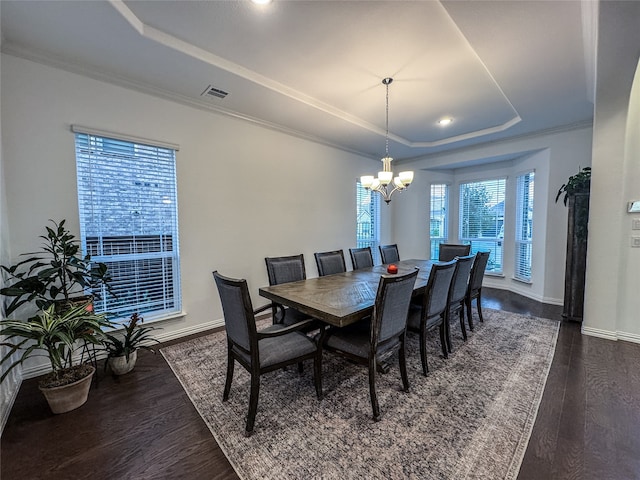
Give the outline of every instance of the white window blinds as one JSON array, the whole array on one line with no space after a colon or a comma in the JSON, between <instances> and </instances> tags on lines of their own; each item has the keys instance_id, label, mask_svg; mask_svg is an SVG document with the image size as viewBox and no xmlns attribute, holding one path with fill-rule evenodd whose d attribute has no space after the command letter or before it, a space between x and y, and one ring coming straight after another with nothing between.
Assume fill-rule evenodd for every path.
<instances>
[{"instance_id":1,"label":"white window blinds","mask_svg":"<svg viewBox=\"0 0 640 480\"><path fill-rule=\"evenodd\" d=\"M514 275L516 279L529 282L531 280L533 217L534 185L534 172L529 172L517 177L517 186L515 246L515 270Z\"/></svg>"},{"instance_id":2,"label":"white window blinds","mask_svg":"<svg viewBox=\"0 0 640 480\"><path fill-rule=\"evenodd\" d=\"M448 185L444 184L432 184L430 196L430 251L431 259L436 260L439 258L439 247L440 243L446 243L448 233Z\"/></svg>"},{"instance_id":3,"label":"white window blinds","mask_svg":"<svg viewBox=\"0 0 640 480\"><path fill-rule=\"evenodd\" d=\"M364 188L357 179L356 190L356 248L371 247L374 263L380 263L379 252L379 219L380 199L378 194Z\"/></svg>"},{"instance_id":4,"label":"white window blinds","mask_svg":"<svg viewBox=\"0 0 640 480\"><path fill-rule=\"evenodd\" d=\"M112 292L102 289L95 304L96 311L111 313L115 318L125 318L135 311L149 319L179 312L181 307L178 235L176 168L175 149L151 145L75 131L78 195L82 248L93 260L106 263L112 280Z\"/></svg>"},{"instance_id":5,"label":"white window blinds","mask_svg":"<svg viewBox=\"0 0 640 480\"><path fill-rule=\"evenodd\" d=\"M460 196L459 239L461 243L471 243L471 254L481 251L489 251L490 255L486 271L493 273L502 273L503 246L505 193L506 178L460 184Z\"/></svg>"}]
</instances>

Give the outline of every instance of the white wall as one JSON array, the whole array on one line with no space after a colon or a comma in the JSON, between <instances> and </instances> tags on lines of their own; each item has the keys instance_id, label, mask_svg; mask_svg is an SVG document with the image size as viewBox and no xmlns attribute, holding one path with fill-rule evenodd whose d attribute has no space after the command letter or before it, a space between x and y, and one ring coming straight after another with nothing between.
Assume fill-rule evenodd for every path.
<instances>
[{"instance_id":1,"label":"white wall","mask_svg":"<svg viewBox=\"0 0 640 480\"><path fill-rule=\"evenodd\" d=\"M7 206L4 167L3 145L2 138L2 123L0 117L0 264L5 264L9 259L9 231L7 217ZM2 431L8 417L10 408L17 393L20 382L19 368L15 368L0 385L0 432ZM3 87L1 80L3 67L0 60L0 92ZM7 349L0 346L0 358L6 353ZM4 307L0 303L0 317L4 318ZM3 287L3 277L0 275L0 287ZM2 108L1 94L0 96L0 112ZM0 30L0 47L2 40L2 34Z\"/></svg>"},{"instance_id":2,"label":"white wall","mask_svg":"<svg viewBox=\"0 0 640 480\"><path fill-rule=\"evenodd\" d=\"M590 165L591 149L591 127L582 127L577 129L492 143L402 163L402 169L415 169L418 180L394 205L394 239L403 250L407 246L411 256L429 255L428 218L429 189L431 183L447 183L451 185L450 198L449 239L456 242L458 229L458 198L459 184L464 181L482 180L490 178L507 177L507 193L510 199L505 206L505 230L504 277L486 277L485 285L508 290L548 303L562 304L564 292L564 267L566 247L567 211L563 204L554 202L556 192L569 176L576 173L582 167ZM515 179L517 175L531 169L535 170L534 226L532 280L530 285L514 280L513 224L515 217ZM472 166L462 166L469 162L486 162Z\"/></svg>"},{"instance_id":3,"label":"white wall","mask_svg":"<svg viewBox=\"0 0 640 480\"><path fill-rule=\"evenodd\" d=\"M221 115L171 102L7 55L2 56L2 117L11 251L13 255L39 248L38 237L49 219L66 219L71 231L78 232L74 139L69 126L75 124L178 144L177 165L181 264L184 318L163 323L162 339L182 335L222 322L222 311L211 273L215 269L228 276L247 278L255 307L268 302L256 293L260 287L268 284L264 257L304 253L308 277L318 276L313 253L322 250L347 249L355 245L355 182L362 173L375 169L378 162ZM383 232L388 231L387 220L383 218Z\"/></svg>"},{"instance_id":4,"label":"white wall","mask_svg":"<svg viewBox=\"0 0 640 480\"><path fill-rule=\"evenodd\" d=\"M600 2L599 9L597 78L593 141L593 154L585 300L583 332L613 339L624 339L640 342L640 318L638 314L640 277L640 249L630 248L631 219L638 216L625 213L628 200L640 199L639 130L639 98L636 85L631 95L637 68L640 51L640 2Z\"/></svg>"}]
</instances>

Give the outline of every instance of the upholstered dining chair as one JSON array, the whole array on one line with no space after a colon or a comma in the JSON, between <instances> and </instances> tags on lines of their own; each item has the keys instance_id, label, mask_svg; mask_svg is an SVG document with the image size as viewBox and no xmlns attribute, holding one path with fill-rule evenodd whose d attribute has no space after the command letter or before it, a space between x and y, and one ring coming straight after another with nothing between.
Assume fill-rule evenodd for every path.
<instances>
[{"instance_id":1,"label":"upholstered dining chair","mask_svg":"<svg viewBox=\"0 0 640 480\"><path fill-rule=\"evenodd\" d=\"M471 245L453 244L439 243L439 256L438 260L447 262L452 260L456 257L468 256L470 253Z\"/></svg>"},{"instance_id":2,"label":"upholstered dining chair","mask_svg":"<svg viewBox=\"0 0 640 480\"><path fill-rule=\"evenodd\" d=\"M303 254L298 255L275 257L269 257L265 258L269 283L272 286L306 279L306 274ZM272 306L273 324L279 323L288 326L311 317L291 307L285 307L273 301ZM313 325L308 328L313 329Z\"/></svg>"},{"instance_id":3,"label":"upholstered dining chair","mask_svg":"<svg viewBox=\"0 0 640 480\"><path fill-rule=\"evenodd\" d=\"M336 251L322 252L318 252L314 254L318 270L319 276L323 276L346 272L346 265L343 250L334 250Z\"/></svg>"},{"instance_id":4,"label":"upholstered dining chair","mask_svg":"<svg viewBox=\"0 0 640 480\"><path fill-rule=\"evenodd\" d=\"M450 320L457 315L459 319L461 329L464 341L468 339L464 319L465 300L468 289L470 273L475 257L474 255L467 255L469 256L457 257L456 267L453 276L449 292L448 303L448 313L446 325L447 351L452 352L452 346L450 330Z\"/></svg>"},{"instance_id":5,"label":"upholstered dining chair","mask_svg":"<svg viewBox=\"0 0 640 480\"><path fill-rule=\"evenodd\" d=\"M260 331L256 329L255 315L269 308L269 304L253 311L252 304L246 280L224 277L214 270L213 275L218 289L222 305L227 337L227 347L228 351L226 380L223 395L223 402L228 400L233 379L234 367L236 361L251 374L249 405L245 429L245 436L252 435L257 409L260 385L260 376L265 373L309 359L314 359L314 383L318 398L322 399L321 368L322 351L321 346L299 331L311 323L311 319L285 327L281 325L272 325Z\"/></svg>"},{"instance_id":6,"label":"upholstered dining chair","mask_svg":"<svg viewBox=\"0 0 640 480\"><path fill-rule=\"evenodd\" d=\"M382 263L385 264L395 263L400 261L400 259L397 244L391 245L380 245L379 248L381 256Z\"/></svg>"},{"instance_id":7,"label":"upholstered dining chair","mask_svg":"<svg viewBox=\"0 0 640 480\"><path fill-rule=\"evenodd\" d=\"M349 251L354 271L355 270L374 266L372 252L370 247L365 247L361 248L350 248Z\"/></svg>"},{"instance_id":8,"label":"upholstered dining chair","mask_svg":"<svg viewBox=\"0 0 640 480\"><path fill-rule=\"evenodd\" d=\"M443 357L448 359L448 349L446 335L446 326L448 311L448 296L456 264L456 260L437 264L432 266L421 305L411 304L407 324L407 329L412 331L419 332L420 352L422 367L424 376L428 375L428 368L426 346L428 332L439 326L441 346Z\"/></svg>"},{"instance_id":9,"label":"upholstered dining chair","mask_svg":"<svg viewBox=\"0 0 640 480\"><path fill-rule=\"evenodd\" d=\"M380 410L376 390L376 373L378 363L387 359L398 350L400 372L404 391L408 393L409 385L406 367L405 348L406 323L408 310L418 271L416 268L414 271L403 275L382 275L379 283L376 298L370 324L370 329L364 330L358 326L358 322L347 327L326 329L322 331L321 338L322 348L338 354L358 363L368 365L369 387L374 420L378 421L380 417Z\"/></svg>"},{"instance_id":10,"label":"upholstered dining chair","mask_svg":"<svg viewBox=\"0 0 640 480\"><path fill-rule=\"evenodd\" d=\"M472 302L475 298L479 318L482 323L484 321L482 313L481 304L482 284L486 267L489 259L490 252L477 252L470 274L468 289L465 298L469 327L473 332Z\"/></svg>"}]
</instances>

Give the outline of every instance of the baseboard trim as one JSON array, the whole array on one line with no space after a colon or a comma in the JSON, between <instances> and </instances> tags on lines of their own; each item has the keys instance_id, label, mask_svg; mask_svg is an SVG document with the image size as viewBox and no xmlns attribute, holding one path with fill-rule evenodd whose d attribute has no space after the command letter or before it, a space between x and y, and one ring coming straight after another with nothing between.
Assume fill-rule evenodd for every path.
<instances>
[{"instance_id":1,"label":"baseboard trim","mask_svg":"<svg viewBox=\"0 0 640 480\"><path fill-rule=\"evenodd\" d=\"M540 296L523 289L516 289L509 286L501 283L485 282L482 286L489 288L506 291L546 304L557 305L563 305L565 300L555 298Z\"/></svg>"},{"instance_id":2,"label":"baseboard trim","mask_svg":"<svg viewBox=\"0 0 640 480\"><path fill-rule=\"evenodd\" d=\"M159 333L163 331L160 330L158 334L153 337L160 342L165 342L174 340L191 335L201 333L219 327L224 326L224 320L221 319L216 320L176 330L166 333ZM51 372L50 365L42 364L22 369L22 378L25 379L36 377ZM100 360L105 358L106 354L103 352L97 355L97 359ZM80 356L76 355L74 358L75 362L80 360ZM153 345L155 342L147 342L146 345Z\"/></svg>"},{"instance_id":3,"label":"baseboard trim","mask_svg":"<svg viewBox=\"0 0 640 480\"><path fill-rule=\"evenodd\" d=\"M631 342L640 344L640 335L632 333L625 332L604 330L591 327L582 326L581 331L584 335L596 337L615 341L619 340Z\"/></svg>"}]
</instances>

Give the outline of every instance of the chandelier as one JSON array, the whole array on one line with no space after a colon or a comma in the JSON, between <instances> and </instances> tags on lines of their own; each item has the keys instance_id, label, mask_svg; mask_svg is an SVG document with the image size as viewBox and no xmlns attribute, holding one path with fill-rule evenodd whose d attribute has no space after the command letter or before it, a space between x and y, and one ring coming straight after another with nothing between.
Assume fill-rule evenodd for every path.
<instances>
[{"instance_id":1,"label":"chandelier","mask_svg":"<svg viewBox=\"0 0 640 480\"><path fill-rule=\"evenodd\" d=\"M414 171L406 171L400 172L398 176L394 177L391 168L392 159L389 155L389 85L394 80L388 76L381 81L386 87L386 132L385 155L382 159L383 165L383 170L379 172L377 177L370 175L361 176L360 182L363 187L374 192L379 193L387 204L390 203L392 194L397 191L403 191L411 184L414 175Z\"/></svg>"}]
</instances>

